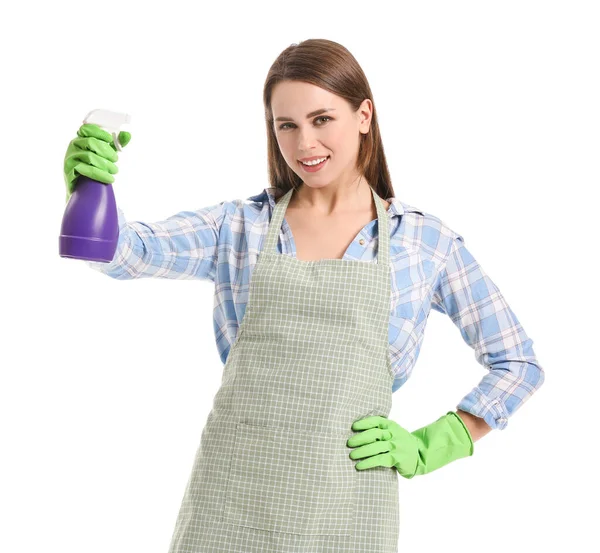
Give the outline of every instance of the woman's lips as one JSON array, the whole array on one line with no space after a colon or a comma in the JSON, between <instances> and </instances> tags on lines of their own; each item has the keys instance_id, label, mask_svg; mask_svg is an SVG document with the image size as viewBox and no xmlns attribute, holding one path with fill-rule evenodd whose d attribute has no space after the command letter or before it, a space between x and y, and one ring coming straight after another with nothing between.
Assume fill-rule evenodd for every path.
<instances>
[{"instance_id":1,"label":"woman's lips","mask_svg":"<svg viewBox=\"0 0 600 553\"><path fill-rule=\"evenodd\" d=\"M299 164L304 171L307 172L311 173L319 171L327 164L331 156L327 156L327 157L324 161L317 165L309 166L305 165L300 161L298 161Z\"/></svg>"}]
</instances>

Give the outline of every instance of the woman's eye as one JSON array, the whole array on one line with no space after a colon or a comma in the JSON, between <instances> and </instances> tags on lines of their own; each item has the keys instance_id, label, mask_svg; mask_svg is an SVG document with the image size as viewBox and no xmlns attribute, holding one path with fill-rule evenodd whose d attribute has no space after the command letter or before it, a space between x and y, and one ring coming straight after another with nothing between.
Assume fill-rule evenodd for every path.
<instances>
[{"instance_id":1,"label":"woman's eye","mask_svg":"<svg viewBox=\"0 0 600 553\"><path fill-rule=\"evenodd\" d=\"M327 116L318 116L314 121L320 120L321 119L332 120L332 118ZM290 123L285 123L281 125L279 127L280 130L285 130ZM319 126L321 126L320 124Z\"/></svg>"}]
</instances>

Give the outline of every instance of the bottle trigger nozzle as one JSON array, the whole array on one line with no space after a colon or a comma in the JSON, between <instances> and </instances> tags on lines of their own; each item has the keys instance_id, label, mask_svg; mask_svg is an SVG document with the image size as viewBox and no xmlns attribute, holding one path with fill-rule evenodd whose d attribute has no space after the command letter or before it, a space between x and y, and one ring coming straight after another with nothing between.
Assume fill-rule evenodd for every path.
<instances>
[{"instance_id":1,"label":"bottle trigger nozzle","mask_svg":"<svg viewBox=\"0 0 600 553\"><path fill-rule=\"evenodd\" d=\"M121 145L118 139L118 135L120 128L123 124L129 124L131 121L131 117L129 114L103 109L96 109L89 112L86 116L83 121L84 124L95 124L112 134L114 144L118 151L122 151Z\"/></svg>"}]
</instances>

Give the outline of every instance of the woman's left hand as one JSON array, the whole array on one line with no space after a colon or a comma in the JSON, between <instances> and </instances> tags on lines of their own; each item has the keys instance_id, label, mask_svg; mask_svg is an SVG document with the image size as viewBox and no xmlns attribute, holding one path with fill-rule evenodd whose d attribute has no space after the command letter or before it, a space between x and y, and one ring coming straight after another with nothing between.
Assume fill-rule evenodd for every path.
<instances>
[{"instance_id":1,"label":"woman's left hand","mask_svg":"<svg viewBox=\"0 0 600 553\"><path fill-rule=\"evenodd\" d=\"M351 459L364 459L355 465L357 471L379 466L396 468L401 476L409 479L416 475L426 474L458 459L471 456L474 450L474 445L470 433L462 420L456 413L451 411L434 422L411 433L394 421L382 416L373 416L355 421L352 426L353 431L362 431L347 440L347 446L353 448L349 455Z\"/></svg>"},{"instance_id":2,"label":"woman's left hand","mask_svg":"<svg viewBox=\"0 0 600 553\"><path fill-rule=\"evenodd\" d=\"M366 459L355 464L357 471L379 466L396 468L401 475L414 475L417 466L419 451L418 439L394 421L381 416L372 416L353 422L352 431L363 431L351 437L347 442L348 447L354 448L349 455L351 459Z\"/></svg>"}]
</instances>

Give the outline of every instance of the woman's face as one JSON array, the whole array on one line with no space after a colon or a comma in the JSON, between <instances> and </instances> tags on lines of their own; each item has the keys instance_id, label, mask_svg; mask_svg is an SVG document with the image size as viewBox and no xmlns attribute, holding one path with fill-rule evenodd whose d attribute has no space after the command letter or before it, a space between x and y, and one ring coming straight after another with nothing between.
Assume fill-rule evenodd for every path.
<instances>
[{"instance_id":1,"label":"woman's face","mask_svg":"<svg viewBox=\"0 0 600 553\"><path fill-rule=\"evenodd\" d=\"M271 105L274 121L274 130L281 153L287 164L302 180L308 187L319 188L329 185L342 186L351 184L357 177L356 166L361 134L369 131L372 114L372 104L369 99L365 99L357 112L353 112L345 100L315 85L298 81L284 81L277 84L273 90ZM304 169L299 159L315 156L329 158L318 172L310 172ZM312 112L328 110L317 114Z\"/></svg>"}]
</instances>

